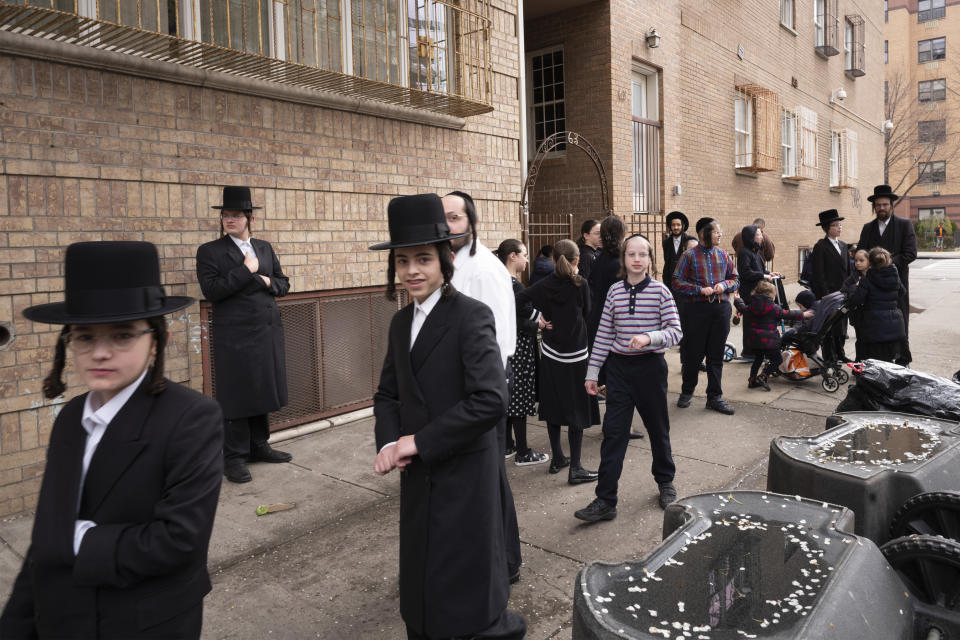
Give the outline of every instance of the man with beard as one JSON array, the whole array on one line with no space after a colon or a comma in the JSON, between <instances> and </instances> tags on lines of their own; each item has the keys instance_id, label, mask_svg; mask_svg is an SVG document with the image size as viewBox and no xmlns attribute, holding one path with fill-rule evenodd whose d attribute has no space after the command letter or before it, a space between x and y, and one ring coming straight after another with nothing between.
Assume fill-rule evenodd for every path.
<instances>
[{"instance_id":1,"label":"man with beard","mask_svg":"<svg viewBox=\"0 0 960 640\"><path fill-rule=\"evenodd\" d=\"M873 195L868 197L877 218L863 226L857 248L868 251L875 247L882 247L891 252L893 263L896 267L902 284L906 293L898 299L898 306L903 316L905 333L906 333L899 356L895 363L907 367L912 359L909 347L909 264L917 258L917 244L914 229L910 220L893 215L893 206L900 196L894 194L889 184L875 186Z\"/></svg>"},{"instance_id":2,"label":"man with beard","mask_svg":"<svg viewBox=\"0 0 960 640\"><path fill-rule=\"evenodd\" d=\"M662 243L664 260L661 281L672 289L672 278L675 267L680 256L685 252L687 241L694 238L686 233L689 227L689 222L685 214L680 211L671 211L666 218L666 225L669 233L664 236Z\"/></svg>"},{"instance_id":3,"label":"man with beard","mask_svg":"<svg viewBox=\"0 0 960 640\"><path fill-rule=\"evenodd\" d=\"M476 207L471 196L461 191L453 191L442 198L443 207L451 235L468 234L451 239L451 245L455 253L453 277L451 283L457 291L484 303L492 310L495 322L495 331L506 376L509 384L511 373L507 369L508 358L513 355L516 345L516 323L515 300L510 275L501 261L477 239L477 217ZM519 570L522 563L518 527L513 497L506 474L505 467L500 464L501 486L501 501L508 571L511 583L519 579ZM497 426L500 450L506 452L506 412Z\"/></svg>"}]
</instances>

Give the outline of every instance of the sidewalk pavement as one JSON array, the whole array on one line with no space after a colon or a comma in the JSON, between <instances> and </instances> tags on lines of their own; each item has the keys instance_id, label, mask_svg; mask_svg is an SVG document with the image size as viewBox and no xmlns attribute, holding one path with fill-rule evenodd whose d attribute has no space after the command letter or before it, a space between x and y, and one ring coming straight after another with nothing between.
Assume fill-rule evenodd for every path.
<instances>
[{"instance_id":1,"label":"sidewalk pavement","mask_svg":"<svg viewBox=\"0 0 960 640\"><path fill-rule=\"evenodd\" d=\"M398 610L397 563L399 498L399 475L376 476L372 468L374 455L373 420L367 410L357 421L334 424L320 431L280 442L276 446L293 454L293 464L252 464L253 482L241 485L224 482L208 560L215 588L205 601L204 638L405 638ZM643 557L661 540L662 512L656 505L656 486L650 475L651 455L646 439L631 441L621 481L617 520L588 525L573 518L573 511L592 501L594 485L567 486L565 474L549 475L545 464L519 468L508 461L508 472L515 497L524 556L520 582L513 587L510 606L528 617L530 639L571 637L573 579L583 563L595 560L619 561ZM674 349L668 352L672 446L677 467L676 483L680 496L739 488L764 489L769 441L777 435L809 435L819 432L846 390L827 395L817 379L800 382L774 380L771 393L746 389L747 365L737 361L724 367L725 396L738 410L731 418L703 409L704 375L690 409L675 408L679 379L679 353ZM953 319L960 310L960 283L940 261L911 273L911 294L928 311L911 319L912 344L918 368L945 376L960 366L960 331ZM29 543L32 514L0 520L0 602L4 601ZM594 470L599 464L600 428L594 427L585 432L584 465ZM545 425L530 418L530 443L537 451L549 451ZM256 506L295 502L294 509L257 517ZM740 327L732 327L730 339L739 345Z\"/></svg>"}]
</instances>

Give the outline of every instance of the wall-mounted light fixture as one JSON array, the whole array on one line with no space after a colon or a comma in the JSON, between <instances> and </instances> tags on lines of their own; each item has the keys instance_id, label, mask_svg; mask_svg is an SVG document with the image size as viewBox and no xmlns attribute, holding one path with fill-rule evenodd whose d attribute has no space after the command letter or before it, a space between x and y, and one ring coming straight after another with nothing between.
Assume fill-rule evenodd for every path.
<instances>
[{"instance_id":1,"label":"wall-mounted light fixture","mask_svg":"<svg viewBox=\"0 0 960 640\"><path fill-rule=\"evenodd\" d=\"M655 30L657 29L651 27L646 34L645 39L646 43L649 48L658 48L660 45L661 38L660 34Z\"/></svg>"}]
</instances>

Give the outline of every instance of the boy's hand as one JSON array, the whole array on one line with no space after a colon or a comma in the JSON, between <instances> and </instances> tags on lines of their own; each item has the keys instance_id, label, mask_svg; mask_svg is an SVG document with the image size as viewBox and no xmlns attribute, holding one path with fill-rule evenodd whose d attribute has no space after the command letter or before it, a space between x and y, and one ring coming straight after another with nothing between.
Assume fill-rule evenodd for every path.
<instances>
[{"instance_id":1,"label":"boy's hand","mask_svg":"<svg viewBox=\"0 0 960 640\"><path fill-rule=\"evenodd\" d=\"M377 454L374 467L375 472L380 475L384 475L396 467L396 459L397 445L393 444L386 447Z\"/></svg>"},{"instance_id":2,"label":"boy's hand","mask_svg":"<svg viewBox=\"0 0 960 640\"><path fill-rule=\"evenodd\" d=\"M402 470L411 462L413 456L418 455L418 451L416 445L415 440L413 435L406 435L398 439L396 447L396 466Z\"/></svg>"},{"instance_id":3,"label":"boy's hand","mask_svg":"<svg viewBox=\"0 0 960 640\"><path fill-rule=\"evenodd\" d=\"M596 380L585 380L585 388L588 395L595 396L598 394L598 384Z\"/></svg>"},{"instance_id":4,"label":"boy's hand","mask_svg":"<svg viewBox=\"0 0 960 640\"><path fill-rule=\"evenodd\" d=\"M647 333L642 333L631 338L631 339L628 345L631 349L638 350L644 347L649 345L651 342L650 337Z\"/></svg>"},{"instance_id":5,"label":"boy's hand","mask_svg":"<svg viewBox=\"0 0 960 640\"><path fill-rule=\"evenodd\" d=\"M814 311L812 310L807 310L803 312L803 318L808 319L813 317L814 315Z\"/></svg>"}]
</instances>

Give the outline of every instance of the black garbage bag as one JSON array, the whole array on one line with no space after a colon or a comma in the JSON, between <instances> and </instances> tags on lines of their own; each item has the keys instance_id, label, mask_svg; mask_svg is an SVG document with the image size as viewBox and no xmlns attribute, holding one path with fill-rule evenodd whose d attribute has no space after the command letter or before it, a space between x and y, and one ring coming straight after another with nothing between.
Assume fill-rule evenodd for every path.
<instances>
[{"instance_id":1,"label":"black garbage bag","mask_svg":"<svg viewBox=\"0 0 960 640\"><path fill-rule=\"evenodd\" d=\"M952 379L955 383L960 384L960 370L959 370L953 374Z\"/></svg>"},{"instance_id":2,"label":"black garbage bag","mask_svg":"<svg viewBox=\"0 0 960 640\"><path fill-rule=\"evenodd\" d=\"M856 384L849 387L847 397L837 406L837 411L892 411L927 416L956 421L960 421L960 384L951 380L879 360L868 359L863 362L861 371L854 371Z\"/></svg>"}]
</instances>

